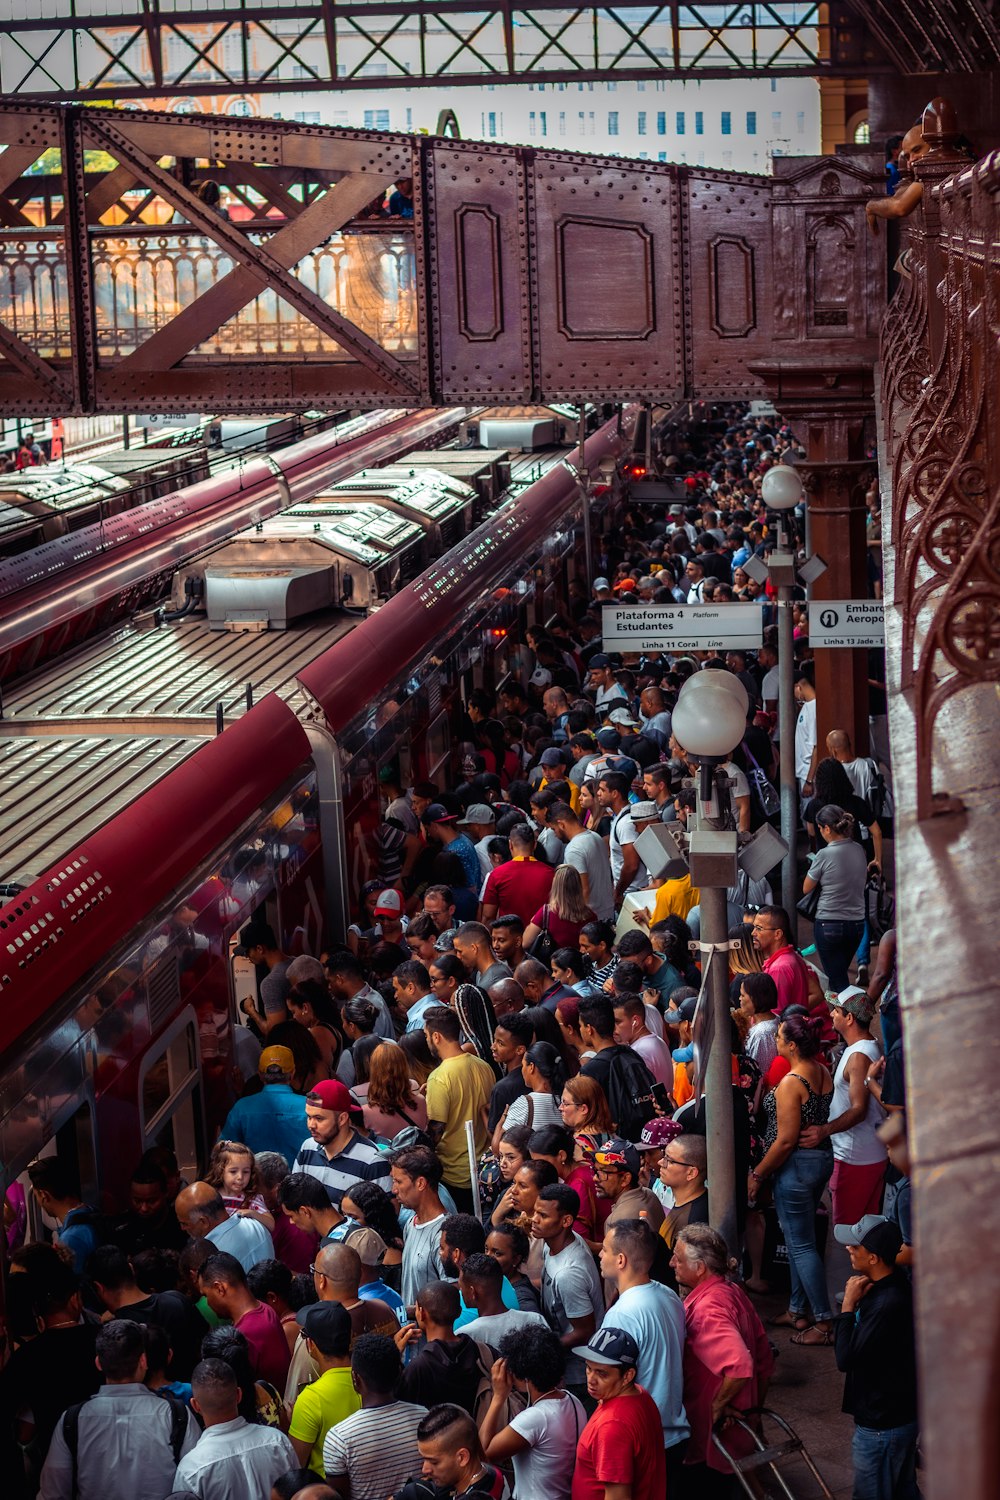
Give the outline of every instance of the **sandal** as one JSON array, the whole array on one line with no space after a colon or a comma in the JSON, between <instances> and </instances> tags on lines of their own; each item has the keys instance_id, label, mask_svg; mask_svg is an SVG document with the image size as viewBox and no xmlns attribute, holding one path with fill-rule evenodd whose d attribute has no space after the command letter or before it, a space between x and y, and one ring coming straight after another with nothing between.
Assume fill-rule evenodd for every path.
<instances>
[{"instance_id":1,"label":"sandal","mask_svg":"<svg viewBox=\"0 0 1000 1500\"><path fill-rule=\"evenodd\" d=\"M800 1331L806 1331L814 1326L810 1318L802 1314L796 1314L789 1310L768 1320L769 1326L780 1328L790 1328Z\"/></svg>"},{"instance_id":2,"label":"sandal","mask_svg":"<svg viewBox=\"0 0 1000 1500\"><path fill-rule=\"evenodd\" d=\"M790 1341L794 1345L802 1347L828 1347L833 1345L835 1341L835 1334L832 1325L822 1329L818 1324L814 1324L793 1335Z\"/></svg>"}]
</instances>

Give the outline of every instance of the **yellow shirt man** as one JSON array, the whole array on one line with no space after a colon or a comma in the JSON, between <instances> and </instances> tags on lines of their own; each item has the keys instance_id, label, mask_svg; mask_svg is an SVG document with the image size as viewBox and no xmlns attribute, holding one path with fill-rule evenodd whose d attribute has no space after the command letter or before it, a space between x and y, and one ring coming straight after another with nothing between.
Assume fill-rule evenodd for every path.
<instances>
[{"instance_id":1,"label":"yellow shirt man","mask_svg":"<svg viewBox=\"0 0 1000 1500\"><path fill-rule=\"evenodd\" d=\"M445 1128L436 1148L443 1170L443 1180L447 1185L467 1189L472 1187L465 1128L467 1120L473 1122L477 1157L486 1148L488 1137L483 1115L496 1079L492 1068L481 1058L465 1053L441 1060L427 1079L426 1097L428 1119L442 1123Z\"/></svg>"}]
</instances>

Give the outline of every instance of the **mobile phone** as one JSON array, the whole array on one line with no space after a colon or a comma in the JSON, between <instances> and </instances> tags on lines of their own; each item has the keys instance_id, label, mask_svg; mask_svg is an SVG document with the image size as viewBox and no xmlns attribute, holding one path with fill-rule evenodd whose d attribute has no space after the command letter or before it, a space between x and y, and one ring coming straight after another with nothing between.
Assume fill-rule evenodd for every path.
<instances>
[{"instance_id":1,"label":"mobile phone","mask_svg":"<svg viewBox=\"0 0 1000 1500\"><path fill-rule=\"evenodd\" d=\"M671 1113L671 1103L669 1093L665 1085L661 1082L657 1082L652 1085L651 1095L657 1107L665 1115Z\"/></svg>"}]
</instances>

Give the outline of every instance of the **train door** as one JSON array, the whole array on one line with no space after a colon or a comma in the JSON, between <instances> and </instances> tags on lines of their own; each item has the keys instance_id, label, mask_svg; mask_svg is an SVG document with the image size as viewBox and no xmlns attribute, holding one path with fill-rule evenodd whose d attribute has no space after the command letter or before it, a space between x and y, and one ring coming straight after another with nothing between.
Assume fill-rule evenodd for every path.
<instances>
[{"instance_id":1,"label":"train door","mask_svg":"<svg viewBox=\"0 0 1000 1500\"><path fill-rule=\"evenodd\" d=\"M206 1136L201 1084L202 1076L197 1019L193 1008L188 1007L161 1036L142 1060L139 1077L140 1121L143 1151L154 1145L166 1146L176 1154L181 1175L195 1181L206 1156Z\"/></svg>"},{"instance_id":2,"label":"train door","mask_svg":"<svg viewBox=\"0 0 1000 1500\"><path fill-rule=\"evenodd\" d=\"M85 1203L95 1206L100 1204L98 1177L94 1102L88 1088L83 1097L65 1102L55 1121L55 1128L37 1153L37 1159L55 1156L68 1167L73 1177L79 1180L81 1195ZM41 1212L32 1192L28 1175L25 1171L16 1179L24 1193L27 1216L26 1242L31 1242L51 1238L58 1228L57 1223Z\"/></svg>"}]
</instances>

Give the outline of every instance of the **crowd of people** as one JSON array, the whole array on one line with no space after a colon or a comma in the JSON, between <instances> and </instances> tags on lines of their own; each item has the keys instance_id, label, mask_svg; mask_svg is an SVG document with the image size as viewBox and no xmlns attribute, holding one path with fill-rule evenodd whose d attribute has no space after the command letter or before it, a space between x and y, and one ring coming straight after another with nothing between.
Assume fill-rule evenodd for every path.
<instances>
[{"instance_id":1,"label":"crowd of people","mask_svg":"<svg viewBox=\"0 0 1000 1500\"><path fill-rule=\"evenodd\" d=\"M658 521L630 508L617 535L623 554L559 622L527 633L520 674L470 696L461 776L406 786L395 764L381 771L382 815L370 853L375 874L342 948L291 958L259 917L240 936L260 982L244 1013L256 1058L199 1179L184 1180L169 1149L153 1147L133 1169L127 1208L119 1217L84 1202L68 1164L46 1155L28 1169L32 1195L52 1236L27 1242L8 1216L10 1357L0 1374L4 1467L19 1494L51 1500L160 1500L183 1493L209 1500L491 1496L495 1500L705 1500L736 1494L734 1473L784 1339L828 1353L845 1375L844 1409L854 1416L855 1500L906 1500L916 1494L916 1398L911 1285L913 1254L893 930L873 931L864 892L882 853L886 768L834 730L819 757L807 636L798 634L796 759L810 860L804 894L819 890L812 945L802 951L768 881L743 879L729 892L731 1009L732 1092L740 1245L728 1245L710 1223L706 1115L693 1048L702 977L696 944L701 896L688 874L650 875L644 832L666 822L681 845L698 811L697 763L672 732L671 712L685 678L705 665L737 673L749 694L745 738L728 765L732 825L748 835L773 816L777 644L769 623L758 654L644 659L630 669L600 648L600 602L754 596L740 562L769 545L759 481L792 441L764 423L736 423L669 462L691 499ZM754 1301L781 1281L782 1244L790 1287L787 1307L766 1330ZM828 1223L851 1261L831 1291L819 1231Z\"/></svg>"}]
</instances>

